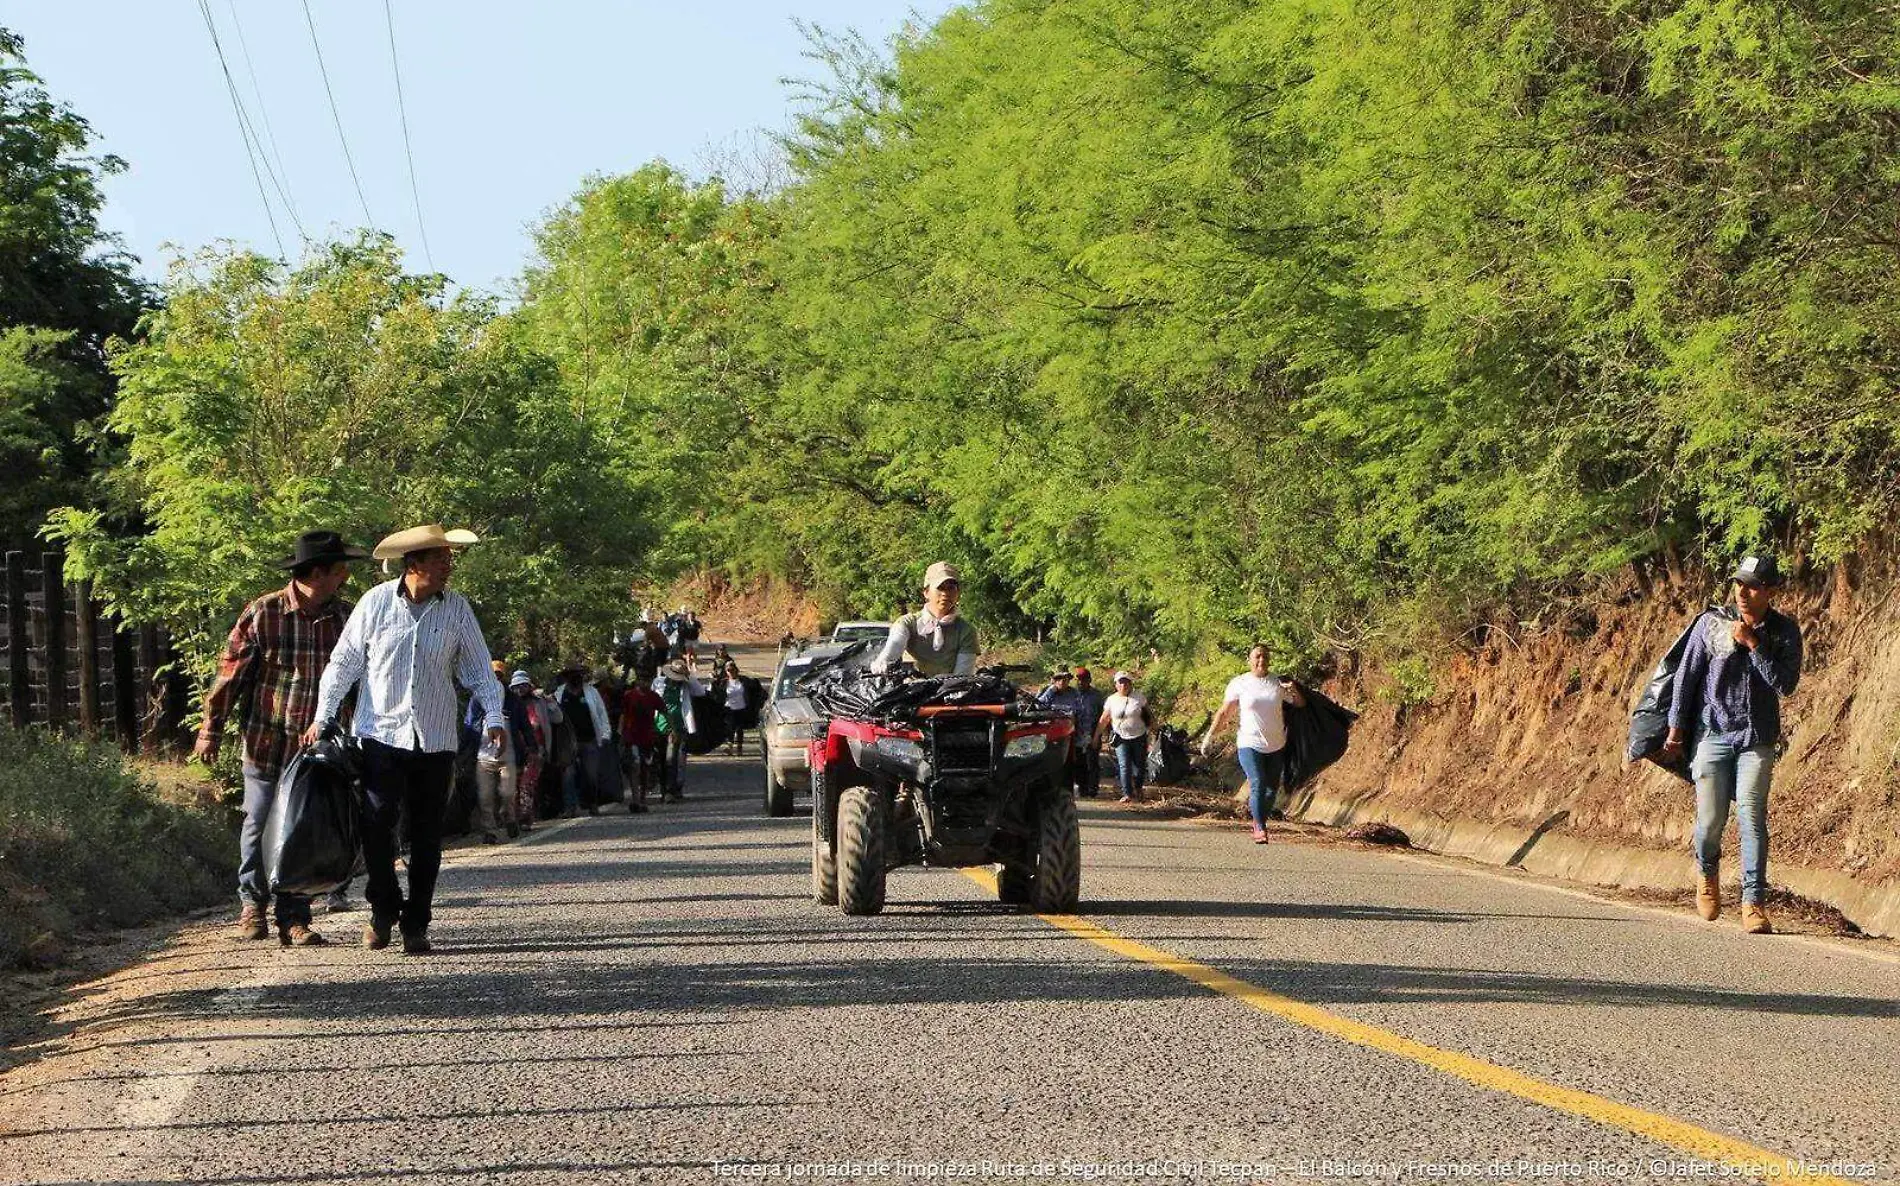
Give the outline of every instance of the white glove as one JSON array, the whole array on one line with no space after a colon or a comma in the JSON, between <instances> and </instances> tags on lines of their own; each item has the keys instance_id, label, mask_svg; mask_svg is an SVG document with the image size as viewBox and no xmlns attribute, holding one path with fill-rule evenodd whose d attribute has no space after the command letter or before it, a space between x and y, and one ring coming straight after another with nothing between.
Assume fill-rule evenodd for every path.
<instances>
[{"instance_id":1,"label":"white glove","mask_svg":"<svg viewBox=\"0 0 1900 1186\"><path fill-rule=\"evenodd\" d=\"M1200 756L1204 759L1210 755L1212 744L1212 738L1209 736L1202 739L1198 747Z\"/></svg>"}]
</instances>

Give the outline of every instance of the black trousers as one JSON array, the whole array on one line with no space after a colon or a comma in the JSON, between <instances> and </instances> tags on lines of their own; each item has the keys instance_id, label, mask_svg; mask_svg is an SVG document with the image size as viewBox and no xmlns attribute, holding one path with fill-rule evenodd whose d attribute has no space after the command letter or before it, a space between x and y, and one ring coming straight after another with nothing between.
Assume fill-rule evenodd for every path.
<instances>
[{"instance_id":1,"label":"black trousers","mask_svg":"<svg viewBox=\"0 0 1900 1186\"><path fill-rule=\"evenodd\" d=\"M374 922L381 927L397 922L406 934L419 934L427 930L432 918L432 901L441 862L442 821L454 771L455 753L399 749L365 737L362 742L366 808L363 844L367 873L366 896ZM398 822L405 817L409 847L407 896L397 881L394 867Z\"/></svg>"}]
</instances>

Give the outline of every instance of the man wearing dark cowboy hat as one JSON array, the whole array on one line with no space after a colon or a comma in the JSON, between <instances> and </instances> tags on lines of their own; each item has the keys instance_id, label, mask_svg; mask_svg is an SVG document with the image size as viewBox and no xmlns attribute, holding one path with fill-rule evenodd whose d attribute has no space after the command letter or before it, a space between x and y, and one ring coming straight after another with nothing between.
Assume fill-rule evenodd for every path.
<instances>
[{"instance_id":1,"label":"man wearing dark cowboy hat","mask_svg":"<svg viewBox=\"0 0 1900 1186\"><path fill-rule=\"evenodd\" d=\"M241 904L238 932L243 939L267 938L265 911L271 897L262 866L262 835L282 769L315 717L319 680L353 607L336 595L350 577L349 562L368 558L368 551L347 545L336 531L311 531L299 537L294 552L278 565L290 572L290 583L247 604L230 633L216 676L204 699L204 720L193 754L207 764L218 755L225 723L235 711L243 744L244 820L240 834L239 885ZM312 928L309 898L280 893L275 907L280 943L312 946L324 941Z\"/></svg>"},{"instance_id":2,"label":"man wearing dark cowboy hat","mask_svg":"<svg viewBox=\"0 0 1900 1186\"><path fill-rule=\"evenodd\" d=\"M1720 912L1719 869L1722 837L1732 801L1737 805L1742 867L1741 890L1743 927L1750 935L1773 932L1762 902L1767 888L1767 799L1781 731L1780 698L1796 691L1802 660L1802 637L1795 621L1772 606L1782 578L1773 555L1746 556L1733 575L1735 619L1712 612L1704 615L1690 638L1677 673L1663 760L1674 762L1688 751L1697 794L1694 848L1698 866L1698 911L1705 920L1715 920Z\"/></svg>"}]
</instances>

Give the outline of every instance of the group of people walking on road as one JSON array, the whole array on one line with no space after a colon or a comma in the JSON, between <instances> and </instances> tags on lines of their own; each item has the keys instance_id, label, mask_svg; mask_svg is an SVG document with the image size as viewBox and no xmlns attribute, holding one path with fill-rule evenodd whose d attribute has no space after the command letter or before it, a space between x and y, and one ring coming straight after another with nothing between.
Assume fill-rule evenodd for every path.
<instances>
[{"instance_id":1,"label":"group of people walking on road","mask_svg":"<svg viewBox=\"0 0 1900 1186\"><path fill-rule=\"evenodd\" d=\"M470 602L450 587L458 551L479 542L473 532L426 525L394 533L365 553L333 531L307 531L281 565L290 582L248 603L232 628L206 700L195 756L214 760L227 724L235 720L243 744L244 822L240 834L240 936L263 940L274 920L283 945L319 945L307 896L272 894L263 872L263 830L290 757L341 726L347 705L363 763L366 947L382 950L399 929L405 954L427 953L446 802L459 752L472 745L480 827L489 843L533 825L545 785L559 786L568 816L616 799L638 813L655 787L666 801L683 797L687 737L701 732L696 701L740 726L728 749L743 752L743 729L757 724L763 691L722 650L711 690L695 674L700 621L688 610L643 625L629 675L569 662L550 689L492 659ZM1719 917L1721 838L1733 803L1740 817L1743 927L1751 935L1773 931L1766 913L1769 787L1781 737L1780 699L1796 690L1802 662L1801 630L1773 604L1783 581L1773 556L1749 556L1732 575L1733 609L1704 613L1693 624L1675 680L1660 763L1687 759L1696 794L1697 909L1706 920ZM1101 745L1113 742L1122 803L1142 799L1155 714L1128 671L1114 673L1112 694L1100 696L1086 667L1056 669L1038 699L1076 720L1069 775L1078 794L1096 794ZM1201 744L1202 755L1233 724L1238 764L1249 785L1253 840L1263 844L1288 742L1286 710L1308 702L1298 682L1270 673L1267 647L1253 646L1246 671L1230 680ZM924 675L970 674L978 656L977 629L960 614L960 572L940 561L926 572L923 609L899 617L871 666L878 671L906 658ZM353 605L340 596L352 564L373 557L400 570ZM408 839L406 891L395 875L399 823Z\"/></svg>"},{"instance_id":2,"label":"group of people walking on road","mask_svg":"<svg viewBox=\"0 0 1900 1186\"><path fill-rule=\"evenodd\" d=\"M248 603L236 620L207 693L195 757L215 761L228 723L236 722L243 749L244 819L239 838L239 936L264 940L273 922L283 946L322 944L307 895L271 892L265 873L264 831L283 771L295 753L348 722L361 756L363 795L362 845L369 915L362 941L371 949L387 948L398 930L405 954L426 954L445 815L460 759L466 758L477 826L485 843L518 835L557 810L570 817L615 802L642 813L653 790L668 802L684 798L687 737L699 730L695 700L718 704L742 726L756 724L763 692L727 655L709 690L695 674L702 623L688 608L644 625L634 662L620 672L570 661L547 687L492 658L470 602L450 587L458 551L480 542L473 532L426 525L389 535L368 552L333 531L307 531L280 565L290 581ZM394 578L373 586L355 605L341 596L356 563L372 558L398 569ZM398 882L394 861L406 839L407 887ZM347 907L346 892L338 890L331 912Z\"/></svg>"}]
</instances>

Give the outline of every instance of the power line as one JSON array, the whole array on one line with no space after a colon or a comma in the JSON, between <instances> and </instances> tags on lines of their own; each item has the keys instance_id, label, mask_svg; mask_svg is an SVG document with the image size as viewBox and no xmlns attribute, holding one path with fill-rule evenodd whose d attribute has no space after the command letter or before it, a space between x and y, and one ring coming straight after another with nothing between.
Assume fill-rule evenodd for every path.
<instances>
[{"instance_id":1,"label":"power line","mask_svg":"<svg viewBox=\"0 0 1900 1186\"><path fill-rule=\"evenodd\" d=\"M325 90L348 169L368 225L374 228L375 220L369 209L343 128L315 27L308 0L302 0L302 6Z\"/></svg>"},{"instance_id":2,"label":"power line","mask_svg":"<svg viewBox=\"0 0 1900 1186\"><path fill-rule=\"evenodd\" d=\"M265 188L253 142L252 134L219 39L207 0L198 0L199 7L219 60L238 122L241 136L261 201L263 205L280 258L288 258Z\"/></svg>"},{"instance_id":3,"label":"power line","mask_svg":"<svg viewBox=\"0 0 1900 1186\"><path fill-rule=\"evenodd\" d=\"M293 221L298 223L300 235L307 240L308 236L303 234L296 210L288 195L288 171L283 161L268 114L268 107L263 98L239 15L236 0L225 0L239 43L240 51L269 146L271 159L275 162L275 175L284 182L278 187Z\"/></svg>"},{"instance_id":4,"label":"power line","mask_svg":"<svg viewBox=\"0 0 1900 1186\"><path fill-rule=\"evenodd\" d=\"M415 215L426 262L431 272L436 272L423 219L404 98L395 38L390 0L384 0L386 23L401 126Z\"/></svg>"}]
</instances>

